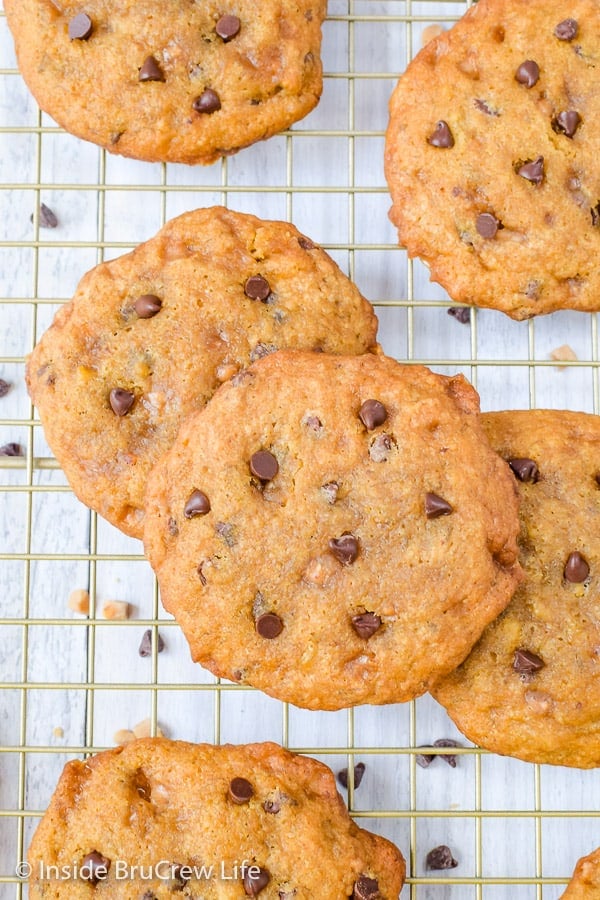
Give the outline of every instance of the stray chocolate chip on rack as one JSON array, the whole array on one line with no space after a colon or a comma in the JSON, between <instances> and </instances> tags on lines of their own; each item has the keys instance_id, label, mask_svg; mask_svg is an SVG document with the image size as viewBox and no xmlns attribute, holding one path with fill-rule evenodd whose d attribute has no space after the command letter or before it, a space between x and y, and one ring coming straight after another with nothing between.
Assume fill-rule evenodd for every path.
<instances>
[{"instance_id":1,"label":"stray chocolate chip on rack","mask_svg":"<svg viewBox=\"0 0 600 900\"><path fill-rule=\"evenodd\" d=\"M457 741L450 739L438 739L434 742L433 746L437 748L458 748L461 746ZM440 758L448 765L452 768L456 768L457 764L456 755L452 754L439 754Z\"/></svg>"},{"instance_id":2,"label":"stray chocolate chip on rack","mask_svg":"<svg viewBox=\"0 0 600 900\"><path fill-rule=\"evenodd\" d=\"M451 307L447 310L447 314L454 318L462 324L469 324L471 320L471 309L468 307Z\"/></svg>"},{"instance_id":3,"label":"stray chocolate chip on rack","mask_svg":"<svg viewBox=\"0 0 600 900\"><path fill-rule=\"evenodd\" d=\"M0 447L0 456L15 457L23 457L24 455L23 449L20 444L14 442L10 442Z\"/></svg>"},{"instance_id":4,"label":"stray chocolate chip on rack","mask_svg":"<svg viewBox=\"0 0 600 900\"><path fill-rule=\"evenodd\" d=\"M12 386L13 385L0 377L0 398L5 397L9 392Z\"/></svg>"},{"instance_id":5,"label":"stray chocolate chip on rack","mask_svg":"<svg viewBox=\"0 0 600 900\"><path fill-rule=\"evenodd\" d=\"M153 633L152 629L148 629L144 632L138 651L140 657L148 657L152 655L153 637ZM157 631L157 652L160 653L164 650L165 645L162 636Z\"/></svg>"},{"instance_id":6,"label":"stray chocolate chip on rack","mask_svg":"<svg viewBox=\"0 0 600 900\"><path fill-rule=\"evenodd\" d=\"M364 763L358 762L354 767L354 787L355 791L359 787L364 775L366 767ZM338 772L337 775L338 780L344 788L348 788L349 780L348 775L350 770L346 767Z\"/></svg>"},{"instance_id":7,"label":"stray chocolate chip on rack","mask_svg":"<svg viewBox=\"0 0 600 900\"><path fill-rule=\"evenodd\" d=\"M42 202L39 207L39 227L52 229L57 227L59 223L58 219L54 212L44 203ZM34 221L33 212L30 217L30 222Z\"/></svg>"},{"instance_id":8,"label":"stray chocolate chip on rack","mask_svg":"<svg viewBox=\"0 0 600 900\"><path fill-rule=\"evenodd\" d=\"M427 854L426 861L426 868L434 870L441 870L453 868L458 865L458 861L454 859L451 851L449 847L444 844L434 848Z\"/></svg>"}]
</instances>

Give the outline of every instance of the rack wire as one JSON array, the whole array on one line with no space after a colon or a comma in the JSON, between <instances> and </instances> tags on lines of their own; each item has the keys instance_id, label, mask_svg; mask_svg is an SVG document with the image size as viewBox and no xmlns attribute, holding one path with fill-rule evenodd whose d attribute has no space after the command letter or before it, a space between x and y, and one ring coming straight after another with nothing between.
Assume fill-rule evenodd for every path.
<instances>
[{"instance_id":1,"label":"rack wire","mask_svg":"<svg viewBox=\"0 0 600 900\"><path fill-rule=\"evenodd\" d=\"M402 896L414 900L553 900L560 895L578 857L597 846L600 779L596 773L529 765L486 753L462 738L432 698L384 708L363 707L338 713L311 713L281 704L253 690L219 681L192 664L179 628L160 608L157 586L137 542L126 538L77 503L47 446L24 386L24 358L87 269L148 239L169 218L188 209L220 203L267 218L286 218L324 246L377 308L383 349L407 364L423 363L443 373L462 371L480 391L483 408L556 407L599 412L598 316L565 312L519 324L491 311L474 311L467 325L448 318L449 300L443 290L429 282L425 268L400 251L387 216L389 201L382 164L388 98L399 74L421 46L422 29L433 22L449 27L469 5L461 0L331 0L324 35L325 92L317 109L291 130L208 168L145 164L117 158L67 135L36 107L18 74L4 15L0 14L0 305L3 319L0 374L13 388L0 402L0 443L20 442L23 457L0 457L0 679L0 899L22 900L28 888L16 871L66 760L113 746L113 732L145 718L174 738L215 742L271 739L325 761L335 770L363 761L367 768L360 788L348 785L347 803L357 822L394 840L407 857L409 878ZM426 851L441 843L450 845L460 865L446 873L425 869ZM459 740L460 748L443 751L427 769L417 766L417 749L441 737ZM135 615L124 622L107 621L100 613L103 602L114 597L131 602ZM141 660L136 646L147 627L165 637L166 651ZM90 589L90 615L78 618L67 609L67 594L78 586ZM549 353L567 339L579 358L558 364ZM40 203L53 208L60 222L55 230L41 228ZM456 755L456 769L443 763L448 753Z\"/></svg>"}]
</instances>

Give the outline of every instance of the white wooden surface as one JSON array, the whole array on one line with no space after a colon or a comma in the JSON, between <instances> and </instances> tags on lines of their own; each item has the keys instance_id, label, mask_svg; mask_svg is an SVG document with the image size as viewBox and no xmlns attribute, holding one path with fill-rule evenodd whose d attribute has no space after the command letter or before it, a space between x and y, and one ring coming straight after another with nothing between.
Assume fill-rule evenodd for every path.
<instances>
[{"instance_id":1,"label":"white wooden surface","mask_svg":"<svg viewBox=\"0 0 600 900\"><path fill-rule=\"evenodd\" d=\"M86 747L111 746L114 732L151 715L172 738L214 741L280 740L318 756L337 769L347 764L352 745L368 768L352 805L363 824L395 840L412 864L412 877L427 879L405 889L402 897L437 900L555 900L563 890L559 884L535 885L535 878L567 878L578 856L600 845L599 819L576 815L599 808L600 774L534 766L485 754L462 754L454 771L438 759L427 771L416 767L408 749L446 736L461 739L441 708L428 696L413 705L355 709L354 713L311 713L290 708L250 690L215 690L213 677L191 664L182 634L159 608L153 577L137 543L89 514L67 489L61 472L51 468L7 466L0 471L0 900L26 896L26 887L10 879L65 762ZM4 17L0 16L0 255L0 375L14 386L0 402L0 443L20 441L31 460L50 457L39 426L28 427L31 412L23 380L23 358L88 267L152 236L164 220L183 211L219 202L269 218L291 218L298 227L326 247L378 308L383 346L393 356L430 362L439 372L462 371L478 385L484 409L552 406L598 412L595 316L561 313L530 323L515 323L495 311L478 312L468 327L448 317L444 291L429 282L423 265L413 264L413 302L407 306L409 266L387 218L388 201L381 160L389 94L424 26L462 13L464 3L330 0L330 17L324 29L325 90L319 107L287 136L280 136L209 168L163 167L106 156L93 146L60 132L48 117L41 115L17 73ZM108 599L125 599L135 608L130 624L89 625L66 608L71 589L90 586L97 609ZM137 649L146 621L158 615L167 649L156 660L139 658ZM449 872L431 873L423 868L426 852L439 843L449 843L460 865ZM547 364L551 350L567 341L586 364L561 371ZM58 229L36 231L29 218L40 199L60 218ZM508 878L522 881L509 886L488 881ZM434 884L436 875L456 884Z\"/></svg>"}]
</instances>

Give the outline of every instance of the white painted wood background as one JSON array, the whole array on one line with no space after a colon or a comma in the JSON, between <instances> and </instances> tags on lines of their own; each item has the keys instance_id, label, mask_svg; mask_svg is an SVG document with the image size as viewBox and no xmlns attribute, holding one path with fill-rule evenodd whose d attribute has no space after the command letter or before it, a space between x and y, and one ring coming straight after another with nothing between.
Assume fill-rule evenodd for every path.
<instances>
[{"instance_id":1,"label":"white painted wood background","mask_svg":"<svg viewBox=\"0 0 600 900\"><path fill-rule=\"evenodd\" d=\"M599 809L600 773L530 765L486 754L464 753L454 771L438 759L427 771L416 767L408 749L444 737L461 738L442 710L428 696L408 705L321 714L292 709L251 690L215 690L213 677L191 664L181 632L158 607L153 576L139 545L88 513L66 488L61 471L35 464L29 468L0 464L0 900L26 897L26 887L10 879L65 762L87 747L111 746L114 732L154 714L169 737L202 741L280 740L323 759L336 769L346 765L352 745L368 768L352 805L362 824L393 839L412 863L411 875L420 881L402 893L420 900L555 900L563 890L559 883L535 884L535 878L567 879L578 857L600 845L598 819L576 814ZM413 304L392 306L407 299L409 266L387 218L389 202L381 167L388 96L427 24L461 15L464 3L386 0L331 0L324 36L325 87L320 106L288 135L279 136L208 168L151 165L109 156L59 130L38 109L18 75L5 19L0 15L0 375L14 386L0 402L0 444L16 440L25 447L29 464L50 457L39 426L29 427L31 411L23 380L23 358L87 269L152 236L165 219L192 208L221 202L269 218L290 218L302 231L324 245L377 307L382 345L394 357L430 362L439 372L462 371L479 387L483 409L545 406L598 412L596 316L558 313L531 323L514 323L500 313L481 311L467 327L448 317L446 293L429 282L423 265L413 265ZM66 608L71 589L90 586L97 610L108 599L126 599L135 610L129 624L89 624ZM158 613L166 649L156 660L139 658L137 648L146 624ZM441 843L449 843L460 865L449 872L426 872L426 851ZM585 364L560 371L548 364L550 350L568 342ZM57 213L59 228L37 232L29 217L41 199ZM510 877L520 884L493 883Z\"/></svg>"}]
</instances>

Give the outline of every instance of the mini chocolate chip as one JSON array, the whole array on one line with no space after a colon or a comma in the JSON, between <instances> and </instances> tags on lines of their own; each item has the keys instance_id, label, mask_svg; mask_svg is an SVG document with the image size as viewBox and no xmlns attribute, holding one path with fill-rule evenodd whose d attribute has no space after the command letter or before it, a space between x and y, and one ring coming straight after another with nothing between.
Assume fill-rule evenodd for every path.
<instances>
[{"instance_id":1,"label":"mini chocolate chip","mask_svg":"<svg viewBox=\"0 0 600 900\"><path fill-rule=\"evenodd\" d=\"M238 805L242 805L248 803L254 794L254 789L249 781L242 777L236 777L231 780L228 793L231 801Z\"/></svg>"},{"instance_id":2,"label":"mini chocolate chip","mask_svg":"<svg viewBox=\"0 0 600 900\"><path fill-rule=\"evenodd\" d=\"M500 224L499 220L491 213L482 213L477 216L476 223L476 229L479 235L486 239L493 239L497 234Z\"/></svg>"},{"instance_id":3,"label":"mini chocolate chip","mask_svg":"<svg viewBox=\"0 0 600 900\"><path fill-rule=\"evenodd\" d=\"M544 667L545 663L538 655L526 649L520 648L515 650L512 669L519 674L526 675L532 675Z\"/></svg>"},{"instance_id":4,"label":"mini chocolate chip","mask_svg":"<svg viewBox=\"0 0 600 900\"><path fill-rule=\"evenodd\" d=\"M156 82L164 82L165 78L164 74L159 64L154 56L150 55L144 61L139 71L139 82L146 82L152 81Z\"/></svg>"},{"instance_id":5,"label":"mini chocolate chip","mask_svg":"<svg viewBox=\"0 0 600 900\"><path fill-rule=\"evenodd\" d=\"M540 72L538 64L532 60L525 60L518 68L515 74L515 80L529 88L533 87L537 82L539 80Z\"/></svg>"},{"instance_id":6,"label":"mini chocolate chip","mask_svg":"<svg viewBox=\"0 0 600 900\"><path fill-rule=\"evenodd\" d=\"M485 101L482 99L478 98L474 100L474 104L478 109L484 113L489 116L499 117L500 113L494 109Z\"/></svg>"},{"instance_id":7,"label":"mini chocolate chip","mask_svg":"<svg viewBox=\"0 0 600 900\"><path fill-rule=\"evenodd\" d=\"M325 497L328 503L332 504L336 502L337 496L339 489L339 485L336 481L331 481L321 486L321 490Z\"/></svg>"},{"instance_id":8,"label":"mini chocolate chip","mask_svg":"<svg viewBox=\"0 0 600 900\"><path fill-rule=\"evenodd\" d=\"M381 896L379 890L379 885L377 880L365 875L361 875L354 884L352 900L378 900Z\"/></svg>"},{"instance_id":9,"label":"mini chocolate chip","mask_svg":"<svg viewBox=\"0 0 600 900\"><path fill-rule=\"evenodd\" d=\"M256 631L261 637L269 640L274 639L280 635L283 630L283 623L280 617L276 613L269 612L261 615L256 619L255 626Z\"/></svg>"},{"instance_id":10,"label":"mini chocolate chip","mask_svg":"<svg viewBox=\"0 0 600 900\"><path fill-rule=\"evenodd\" d=\"M210 501L207 495L202 491L198 490L194 490L190 495L184 507L184 516L189 519L199 516L207 515L211 508Z\"/></svg>"},{"instance_id":11,"label":"mini chocolate chip","mask_svg":"<svg viewBox=\"0 0 600 900\"><path fill-rule=\"evenodd\" d=\"M162 302L160 298L153 294L145 294L138 297L134 304L134 309L139 318L147 319L156 315L162 309Z\"/></svg>"},{"instance_id":12,"label":"mini chocolate chip","mask_svg":"<svg viewBox=\"0 0 600 900\"><path fill-rule=\"evenodd\" d=\"M0 447L0 456L13 457L20 457L25 456L21 445L15 442L10 442Z\"/></svg>"},{"instance_id":13,"label":"mini chocolate chip","mask_svg":"<svg viewBox=\"0 0 600 900\"><path fill-rule=\"evenodd\" d=\"M544 179L544 160L543 156L539 156L535 160L526 162L518 166L517 171L516 169L518 175L538 186Z\"/></svg>"},{"instance_id":14,"label":"mini chocolate chip","mask_svg":"<svg viewBox=\"0 0 600 900\"><path fill-rule=\"evenodd\" d=\"M59 223L56 214L46 204L42 202L39 207L39 214L38 219L40 228L45 228L52 229L57 227ZM32 223L34 219L33 213L29 216Z\"/></svg>"},{"instance_id":15,"label":"mini chocolate chip","mask_svg":"<svg viewBox=\"0 0 600 900\"><path fill-rule=\"evenodd\" d=\"M561 111L552 122L552 128L557 133L563 133L569 138L573 138L582 120L578 112L574 110Z\"/></svg>"},{"instance_id":16,"label":"mini chocolate chip","mask_svg":"<svg viewBox=\"0 0 600 900\"><path fill-rule=\"evenodd\" d=\"M0 398L5 397L9 392L12 386L12 384L8 382L1 378L0 379Z\"/></svg>"},{"instance_id":17,"label":"mini chocolate chip","mask_svg":"<svg viewBox=\"0 0 600 900\"><path fill-rule=\"evenodd\" d=\"M364 763L360 762L354 766L354 789L356 790L360 786L366 767ZM343 787L347 789L349 782L348 775L349 771L347 767L338 772L337 775L338 780Z\"/></svg>"},{"instance_id":18,"label":"mini chocolate chip","mask_svg":"<svg viewBox=\"0 0 600 900\"><path fill-rule=\"evenodd\" d=\"M193 101L192 106L196 112L206 114L211 114L221 109L221 102L218 94L213 90L209 88L206 88L201 95L200 95Z\"/></svg>"},{"instance_id":19,"label":"mini chocolate chip","mask_svg":"<svg viewBox=\"0 0 600 900\"><path fill-rule=\"evenodd\" d=\"M351 564L358 558L359 546L357 538L350 533L343 533L340 537L330 539L328 545L331 552L342 565L347 566Z\"/></svg>"},{"instance_id":20,"label":"mini chocolate chip","mask_svg":"<svg viewBox=\"0 0 600 900\"><path fill-rule=\"evenodd\" d=\"M111 863L111 861L95 850L85 857L82 862L79 870L82 879L95 884L107 878Z\"/></svg>"},{"instance_id":21,"label":"mini chocolate chip","mask_svg":"<svg viewBox=\"0 0 600 900\"><path fill-rule=\"evenodd\" d=\"M269 883L271 879L270 873L267 869L256 866L250 866L245 872L243 882L245 893L249 896L257 896Z\"/></svg>"},{"instance_id":22,"label":"mini chocolate chip","mask_svg":"<svg viewBox=\"0 0 600 900\"><path fill-rule=\"evenodd\" d=\"M373 430L385 422L387 418L387 412L386 408L380 401L373 399L368 399L362 405L358 414L360 419L369 431Z\"/></svg>"},{"instance_id":23,"label":"mini chocolate chip","mask_svg":"<svg viewBox=\"0 0 600 900\"><path fill-rule=\"evenodd\" d=\"M427 519L435 519L441 516L449 515L453 513L453 508L445 499L434 493L427 492L425 498L425 511Z\"/></svg>"},{"instance_id":24,"label":"mini chocolate chip","mask_svg":"<svg viewBox=\"0 0 600 900\"><path fill-rule=\"evenodd\" d=\"M267 344L263 342L259 342L250 352L250 361L253 362L259 359L261 359L277 350L276 346L271 344Z\"/></svg>"},{"instance_id":25,"label":"mini chocolate chip","mask_svg":"<svg viewBox=\"0 0 600 900\"><path fill-rule=\"evenodd\" d=\"M590 210L592 219L592 227L596 227L600 226L600 201L598 204Z\"/></svg>"},{"instance_id":26,"label":"mini chocolate chip","mask_svg":"<svg viewBox=\"0 0 600 900\"><path fill-rule=\"evenodd\" d=\"M565 580L571 583L581 583L585 581L589 575L590 571L589 565L580 552L574 551L569 556L565 565L564 572L564 576Z\"/></svg>"},{"instance_id":27,"label":"mini chocolate chip","mask_svg":"<svg viewBox=\"0 0 600 900\"><path fill-rule=\"evenodd\" d=\"M147 629L144 633L138 649L139 657L148 657L152 655L153 636L153 632L151 629ZM164 642L162 636L158 632L157 648L157 652L160 653L164 650Z\"/></svg>"},{"instance_id":28,"label":"mini chocolate chip","mask_svg":"<svg viewBox=\"0 0 600 900\"><path fill-rule=\"evenodd\" d=\"M306 428L315 433L320 433L323 429L323 425L321 421L317 416L312 415L308 415L303 418L302 423Z\"/></svg>"},{"instance_id":29,"label":"mini chocolate chip","mask_svg":"<svg viewBox=\"0 0 600 900\"><path fill-rule=\"evenodd\" d=\"M437 739L433 744L434 747L439 748L457 748L461 746L457 741L450 739ZM456 768L457 764L456 756L453 754L439 754L440 758L448 765L452 768Z\"/></svg>"},{"instance_id":30,"label":"mini chocolate chip","mask_svg":"<svg viewBox=\"0 0 600 900\"><path fill-rule=\"evenodd\" d=\"M222 16L218 21L215 28L216 34L226 43L236 37L240 31L241 27L240 19L234 15L227 14Z\"/></svg>"},{"instance_id":31,"label":"mini chocolate chip","mask_svg":"<svg viewBox=\"0 0 600 900\"><path fill-rule=\"evenodd\" d=\"M557 25L554 30L554 35L560 40L570 42L578 35L578 25L577 21L571 18L567 18Z\"/></svg>"},{"instance_id":32,"label":"mini chocolate chip","mask_svg":"<svg viewBox=\"0 0 600 900\"><path fill-rule=\"evenodd\" d=\"M278 462L276 458L270 451L265 450L261 450L254 453L251 458L249 464L251 473L262 481L270 481L278 474L279 468Z\"/></svg>"},{"instance_id":33,"label":"mini chocolate chip","mask_svg":"<svg viewBox=\"0 0 600 900\"><path fill-rule=\"evenodd\" d=\"M436 123L435 129L432 134L428 137L427 142L434 147L443 148L452 148L454 145L454 139L451 131L448 125L445 121L441 120Z\"/></svg>"},{"instance_id":34,"label":"mini chocolate chip","mask_svg":"<svg viewBox=\"0 0 600 900\"><path fill-rule=\"evenodd\" d=\"M89 16L84 13L80 13L70 20L68 27L68 35L71 40L87 40L91 36L93 28L92 22Z\"/></svg>"},{"instance_id":35,"label":"mini chocolate chip","mask_svg":"<svg viewBox=\"0 0 600 900\"><path fill-rule=\"evenodd\" d=\"M244 286L244 292L251 300L259 300L265 302L272 292L268 281L262 275L256 275L248 278Z\"/></svg>"},{"instance_id":36,"label":"mini chocolate chip","mask_svg":"<svg viewBox=\"0 0 600 900\"><path fill-rule=\"evenodd\" d=\"M299 244L302 249L309 250L315 249L315 244L311 240L301 235L298 239Z\"/></svg>"},{"instance_id":37,"label":"mini chocolate chip","mask_svg":"<svg viewBox=\"0 0 600 900\"><path fill-rule=\"evenodd\" d=\"M529 458L511 458L507 461L509 466L518 480L522 482L537 483L539 476L539 471L536 462Z\"/></svg>"},{"instance_id":38,"label":"mini chocolate chip","mask_svg":"<svg viewBox=\"0 0 600 900\"><path fill-rule=\"evenodd\" d=\"M264 800L263 807L264 811L267 813L276 815L280 812L281 806L280 802L276 800L269 800Z\"/></svg>"},{"instance_id":39,"label":"mini chocolate chip","mask_svg":"<svg viewBox=\"0 0 600 900\"><path fill-rule=\"evenodd\" d=\"M457 866L458 862L453 858L452 853L449 847L444 844L434 848L427 854L426 861L426 868L434 870L441 870L453 868Z\"/></svg>"},{"instance_id":40,"label":"mini chocolate chip","mask_svg":"<svg viewBox=\"0 0 600 900\"><path fill-rule=\"evenodd\" d=\"M381 618L372 612L366 612L352 617L352 625L355 631L360 638L367 640L373 636L378 631L381 626L382 622Z\"/></svg>"},{"instance_id":41,"label":"mini chocolate chip","mask_svg":"<svg viewBox=\"0 0 600 900\"><path fill-rule=\"evenodd\" d=\"M372 460L377 463L386 462L389 458L391 452L396 443L392 436L382 432L375 436L372 441L369 448L369 455Z\"/></svg>"},{"instance_id":42,"label":"mini chocolate chip","mask_svg":"<svg viewBox=\"0 0 600 900\"><path fill-rule=\"evenodd\" d=\"M447 314L454 318L462 324L469 324L471 320L471 309L468 307L452 307L447 310Z\"/></svg>"},{"instance_id":43,"label":"mini chocolate chip","mask_svg":"<svg viewBox=\"0 0 600 900\"><path fill-rule=\"evenodd\" d=\"M109 398L110 405L115 415L121 417L127 414L133 405L136 396L131 392L121 388L115 388L110 391Z\"/></svg>"}]
</instances>

